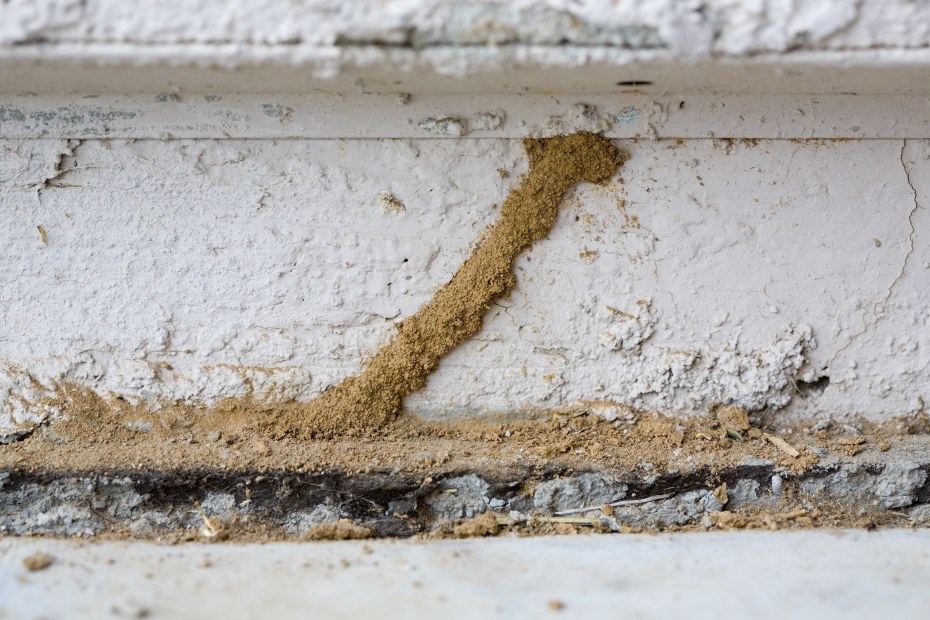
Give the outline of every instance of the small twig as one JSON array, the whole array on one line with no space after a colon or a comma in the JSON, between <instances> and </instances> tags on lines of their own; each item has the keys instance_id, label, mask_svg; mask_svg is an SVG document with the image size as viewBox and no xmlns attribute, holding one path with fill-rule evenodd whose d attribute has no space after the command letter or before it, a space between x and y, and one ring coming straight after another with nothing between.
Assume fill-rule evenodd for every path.
<instances>
[{"instance_id":1,"label":"small twig","mask_svg":"<svg viewBox=\"0 0 930 620\"><path fill-rule=\"evenodd\" d=\"M665 499L672 496L673 492L644 498L627 500L622 500L606 504L612 507L635 505L648 503L654 501ZM554 515L559 516L577 514L600 509L602 505L593 506L555 512Z\"/></svg>"},{"instance_id":2,"label":"small twig","mask_svg":"<svg viewBox=\"0 0 930 620\"><path fill-rule=\"evenodd\" d=\"M593 518L577 518L553 516L555 517L533 517L529 520L544 523L564 523L576 525L584 525L593 526L597 520Z\"/></svg>"},{"instance_id":3,"label":"small twig","mask_svg":"<svg viewBox=\"0 0 930 620\"><path fill-rule=\"evenodd\" d=\"M671 497L674 494L670 492L668 493L662 494L640 499L622 500L611 503L608 505L615 507L621 506L642 504L664 499Z\"/></svg>"},{"instance_id":4,"label":"small twig","mask_svg":"<svg viewBox=\"0 0 930 620\"><path fill-rule=\"evenodd\" d=\"M763 437L775 446L792 457L797 457L801 454L796 448L783 439L777 436L769 434L764 434Z\"/></svg>"}]
</instances>

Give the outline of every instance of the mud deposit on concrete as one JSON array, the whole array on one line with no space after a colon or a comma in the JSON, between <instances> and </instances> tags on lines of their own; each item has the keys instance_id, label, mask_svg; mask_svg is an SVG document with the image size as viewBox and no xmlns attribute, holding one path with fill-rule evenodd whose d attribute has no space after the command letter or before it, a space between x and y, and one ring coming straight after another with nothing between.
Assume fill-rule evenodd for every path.
<instances>
[{"instance_id":1,"label":"mud deposit on concrete","mask_svg":"<svg viewBox=\"0 0 930 620\"><path fill-rule=\"evenodd\" d=\"M542 420L434 424L403 417L360 437L325 439L281 438L229 425L229 418L194 417L169 429L102 408L47 426L22 441L0 447L0 533L105 536L183 540L310 539L371 536L387 537L651 531L839 526L927 526L930 522L930 450L925 417L899 420L881 427L821 424L816 429L772 427L729 407L700 418L677 420L630 412L610 422L586 410L564 411Z\"/></svg>"},{"instance_id":2,"label":"mud deposit on concrete","mask_svg":"<svg viewBox=\"0 0 930 620\"><path fill-rule=\"evenodd\" d=\"M0 534L159 538L171 540L324 539L375 536L487 536L511 532L523 534L835 526L927 526L930 522L930 420L924 412L884 424L819 422L811 427L783 425L772 412L752 414L736 406L717 407L708 415L683 419L662 418L611 402L591 402L526 417L440 424L401 416L403 397L423 384L442 356L480 328L488 304L514 287L513 257L549 231L565 192L577 182L606 180L624 158L607 140L588 134L525 142L531 169L504 205L502 215L448 285L401 326L395 340L375 356L363 374L351 378L310 404L232 399L207 408L179 402L160 405L104 397L84 387L63 383L43 404L65 415L6 438L0 448Z\"/></svg>"},{"instance_id":3,"label":"mud deposit on concrete","mask_svg":"<svg viewBox=\"0 0 930 620\"><path fill-rule=\"evenodd\" d=\"M580 182L600 183L608 180L624 161L624 155L605 138L588 132L545 139L526 139L523 144L529 158L529 170L504 202L499 219L485 234L474 252L443 288L413 316L402 322L394 339L377 353L360 375L348 378L307 405L281 411L261 424L275 436L327 437L359 433L367 429L381 427L400 413L405 395L425 386L428 376L450 350L479 331L485 314L495 300L505 295L517 285L512 265L516 257L533 243L544 238L555 222L559 206L568 190Z\"/></svg>"},{"instance_id":4,"label":"mud deposit on concrete","mask_svg":"<svg viewBox=\"0 0 930 620\"><path fill-rule=\"evenodd\" d=\"M19 535L90 536L203 541L290 539L320 540L418 536L428 538L486 536L509 533L552 534L831 527L926 526L930 520L930 486L927 482L928 461L911 459L902 464L839 460L791 475L768 461L749 461L739 466L656 473L604 468L572 469L549 464L542 467L502 470L486 466L454 471L437 466L430 474L391 470L361 474L209 469L164 472L139 470L55 471L9 471L0 477L0 533ZM771 482L776 476L788 480L776 491ZM897 454L918 455L903 449Z\"/></svg>"}]
</instances>

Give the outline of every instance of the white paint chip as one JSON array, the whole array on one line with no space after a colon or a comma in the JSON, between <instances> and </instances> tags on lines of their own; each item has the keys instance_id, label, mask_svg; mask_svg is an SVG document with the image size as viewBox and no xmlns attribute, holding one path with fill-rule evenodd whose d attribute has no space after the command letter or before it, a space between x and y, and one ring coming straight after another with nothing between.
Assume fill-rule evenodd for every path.
<instances>
[{"instance_id":1,"label":"white paint chip","mask_svg":"<svg viewBox=\"0 0 930 620\"><path fill-rule=\"evenodd\" d=\"M419 128L427 133L448 137L464 137L468 132L466 121L457 117L447 116L440 117L433 117L425 119L418 124Z\"/></svg>"},{"instance_id":2,"label":"white paint chip","mask_svg":"<svg viewBox=\"0 0 930 620\"><path fill-rule=\"evenodd\" d=\"M390 192L384 191L378 192L378 202L381 207L383 214L389 216L393 216L400 215L406 212L406 208L403 202L394 197Z\"/></svg>"}]
</instances>

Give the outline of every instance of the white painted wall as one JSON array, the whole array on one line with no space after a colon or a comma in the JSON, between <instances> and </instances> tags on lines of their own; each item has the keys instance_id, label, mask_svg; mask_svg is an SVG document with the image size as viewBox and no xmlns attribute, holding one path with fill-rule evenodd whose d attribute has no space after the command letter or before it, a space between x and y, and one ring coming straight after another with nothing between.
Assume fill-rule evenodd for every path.
<instances>
[{"instance_id":1,"label":"white painted wall","mask_svg":"<svg viewBox=\"0 0 930 620\"><path fill-rule=\"evenodd\" d=\"M176 399L207 404L230 395L309 399L353 371L391 335L393 323L414 312L461 264L526 165L518 138L588 129L614 136L632 156L610 187L580 187L566 202L551 236L518 261L519 289L489 314L483 332L454 351L407 406L422 415L443 417L601 401L687 413L717 401L782 411L788 417L864 415L875 419L921 410L930 386L930 213L930 128L926 111L926 3L888 1L785 3L676 3L485 3L403 2L340 5L318 28L309 26L328 3L291 3L245 1L202 6L196 11L165 2L128 13L121 3L13 2L0 5L0 154L0 435L60 414L42 401L63 380L157 406ZM572 46L547 47L554 31L567 31ZM513 39L499 47L461 47L495 40L503 32ZM384 208L383 191L403 202L404 212ZM616 87L617 76L649 81L651 85ZM831 380L823 391L803 388L822 376ZM477 18L493 13L516 31Z\"/></svg>"},{"instance_id":2,"label":"white painted wall","mask_svg":"<svg viewBox=\"0 0 930 620\"><path fill-rule=\"evenodd\" d=\"M522 43L537 45L569 44L664 50L681 57L719 54L740 56L763 52L786 52L798 49L847 50L889 47L902 49L923 47L930 43L930 5L915 0L647 0L351 0L307 0L301 3L278 0L163 0L141 6L116 0L7 0L0 14L0 44L71 43L82 45L126 43L147 45L246 44L273 46L322 46L375 43L422 48L430 46Z\"/></svg>"}]
</instances>

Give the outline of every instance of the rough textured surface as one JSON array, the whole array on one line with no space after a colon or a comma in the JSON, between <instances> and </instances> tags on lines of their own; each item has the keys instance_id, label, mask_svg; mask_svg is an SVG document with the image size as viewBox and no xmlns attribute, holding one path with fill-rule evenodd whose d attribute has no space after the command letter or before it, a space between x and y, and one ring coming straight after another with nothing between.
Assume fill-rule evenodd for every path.
<instances>
[{"instance_id":1,"label":"rough textured surface","mask_svg":"<svg viewBox=\"0 0 930 620\"><path fill-rule=\"evenodd\" d=\"M584 0L569 3L558 0L469 0L465 2L442 0L354 1L324 0L296 3L274 0L200 1L194 13L186 0L162 2L137 10L115 0L14 0L3 3L0 15L0 44L71 43L115 45L239 44L323 47L376 44L416 48L496 44L573 45L668 50L680 57L698 57L715 53L733 55L797 50L866 49L878 47L914 48L930 44L930 35L924 25L930 14L926 4L904 0L817 0L800 6L779 0L752 2L705 0L699 3L662 0L648 2Z\"/></svg>"},{"instance_id":2,"label":"rough textured surface","mask_svg":"<svg viewBox=\"0 0 930 620\"><path fill-rule=\"evenodd\" d=\"M306 401L357 370L389 338L395 322L413 314L459 267L526 165L516 140L347 141L179 140L4 140L0 177L0 294L7 328L0 334L0 427L6 435L63 412L49 398L61 382L73 382L135 402L211 404L230 397ZM407 405L420 415L452 417L519 408L553 408L586 401L610 418L619 404L684 412L728 400L755 409L790 407L796 416L865 414L874 418L920 411L927 398L928 271L926 163L930 150L926 141L758 141L625 141L631 158L612 186L583 188L571 196L548 238L517 262L518 289L492 309L477 337L454 350ZM385 214L378 199L383 190L405 203L405 213Z\"/></svg>"},{"instance_id":3,"label":"rough textured surface","mask_svg":"<svg viewBox=\"0 0 930 620\"><path fill-rule=\"evenodd\" d=\"M17 441L64 412L62 392L78 386L156 410L230 403L304 403L359 371L391 336L460 266L522 170L517 139L590 131L631 141L632 165L609 189L577 191L540 252L529 253L517 263L518 289L491 312L478 336L454 350L407 405L414 413L450 418L584 406L612 419L627 408L660 408L680 415L725 403L796 419L814 416L885 418L924 411L928 370L927 209L928 116L928 4L903 0L605 2L598 0L284 2L275 0L169 1L138 9L110 0L13 0L0 4L0 262L0 304L7 327L0 334L0 442ZM163 424L158 417L126 424Z\"/></svg>"},{"instance_id":4,"label":"rough textured surface","mask_svg":"<svg viewBox=\"0 0 930 620\"><path fill-rule=\"evenodd\" d=\"M601 506L625 497L628 489L627 485L603 473L589 473L567 478L562 478L546 481L536 485L533 494L532 502L534 508L548 514L552 514L557 512L591 506Z\"/></svg>"},{"instance_id":5,"label":"rough textured surface","mask_svg":"<svg viewBox=\"0 0 930 620\"><path fill-rule=\"evenodd\" d=\"M357 434L365 430L380 428L401 414L405 396L423 387L444 356L478 332L490 307L512 291L517 283L513 268L519 254L547 235L555 222L567 191L580 183L604 183L611 179L626 157L607 139L591 133L576 133L571 135L542 139L526 139L523 144L529 160L529 168L502 204L499 217L481 236L474 251L446 284L412 316L401 321L393 338L374 355L359 375L347 378L302 408L290 410L261 423L275 435L297 434L310 437Z\"/></svg>"},{"instance_id":6,"label":"rough textured surface","mask_svg":"<svg viewBox=\"0 0 930 620\"><path fill-rule=\"evenodd\" d=\"M930 486L926 485L930 463L925 454L898 450L885 459L865 462L838 461L798 473L782 489L772 490L772 478L787 473L770 463L751 463L714 472L702 469L658 476L602 471L553 477L553 472L512 471L509 478L491 474L444 477L438 469L431 477L400 472L350 476L334 473L311 475L282 472L134 472L115 477L91 472L33 473L5 473L0 498L0 534L213 541L214 532L223 532L220 540L289 539L326 540L382 537L491 535L499 532L534 533L665 531L729 529L777 529L797 527L927 527L930 523ZM921 457L925 460L896 465L891 456ZM609 488L591 479L617 480ZM628 498L624 489L635 489Z\"/></svg>"},{"instance_id":7,"label":"rough textured surface","mask_svg":"<svg viewBox=\"0 0 930 620\"><path fill-rule=\"evenodd\" d=\"M656 93L678 88L746 93L746 87L785 92L926 92L930 10L925 3L908 0L810 0L801 4L784 0L680 2L676 0L606 2L602 0L390 0L286 2L282 0L168 1L137 8L112 0L14 0L0 4L0 66L8 92L157 92L167 100L203 88L227 92L307 92L321 87L331 92L553 92L623 92L656 85Z\"/></svg>"},{"instance_id":8,"label":"rough textured surface","mask_svg":"<svg viewBox=\"0 0 930 620\"><path fill-rule=\"evenodd\" d=\"M708 416L697 420L627 416L613 422L576 410L545 421L507 421L499 423L426 423L404 418L362 438L274 440L251 431L236 434L222 416L215 417L225 431L209 430L208 421L147 429L117 423L101 410L93 417L51 424L19 442L0 447L0 529L12 534L107 535L168 539L319 538L358 535L364 527L377 536L455 535L454 524L492 512L503 530L539 534L585 527L603 531L851 526L930 526L930 425L926 414L879 425L823 424L765 433L755 424L743 432ZM488 532L489 519L469 524L463 531Z\"/></svg>"}]
</instances>

